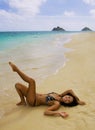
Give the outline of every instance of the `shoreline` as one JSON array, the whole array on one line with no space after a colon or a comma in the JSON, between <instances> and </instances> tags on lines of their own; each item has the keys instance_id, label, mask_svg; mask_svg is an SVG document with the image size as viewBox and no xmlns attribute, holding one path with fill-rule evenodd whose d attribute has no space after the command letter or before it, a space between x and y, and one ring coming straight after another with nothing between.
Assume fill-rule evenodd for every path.
<instances>
[{"instance_id":1,"label":"shoreline","mask_svg":"<svg viewBox=\"0 0 95 130\"><path fill-rule=\"evenodd\" d=\"M32 128L37 130L42 129L40 130L45 130L46 128L50 130L54 129L56 130L60 129L61 130L65 129L68 130L74 129L73 130L81 129L82 130L87 130L94 129L95 125L95 110L94 105L95 101L91 99L95 99L95 81L94 83L95 77L95 57L94 59L95 51L95 34L94 32L90 32L88 33L84 33L75 35L70 42L63 45L67 48L69 48L73 49L73 51L67 52L65 52L65 58L70 60L66 61L66 65L59 70L55 75L50 76L41 83L40 86L37 86L37 92L40 93L46 93L54 91L60 93L68 89L73 89L80 99L85 101L87 105L83 106L79 106L71 108L66 108L62 107L61 106L60 111L67 111L65 112L69 113L69 117L66 119L59 117L48 117L43 115L44 110L48 107L42 106L33 108L29 107L25 107L21 106L22 107L16 107L1 120L0 121L0 128L3 130L15 130L20 129L27 130L25 129L31 130ZM18 100L16 98L14 102L12 105Z\"/></svg>"},{"instance_id":2,"label":"shoreline","mask_svg":"<svg viewBox=\"0 0 95 130\"><path fill-rule=\"evenodd\" d=\"M44 37L40 36L41 34L36 36L39 38L35 38L34 41L30 41L32 40L31 37L27 37L30 38L29 43L27 43L27 40L25 36L25 44L24 42L22 46L22 43L20 44L21 41L17 39L17 46L15 42L15 48L11 48L7 50L6 49L1 53L0 57L2 62L1 63L0 71L2 76L7 73L11 74L10 73L10 71L8 67L8 62L11 61L15 63L18 66L26 73L27 73L31 76L37 81L45 79L43 78L48 76L59 71L59 69L63 67L65 60L65 58L63 61L64 56L64 52L66 51L64 48L64 44L65 44L71 40L71 34L59 34L58 33L51 35L52 34L48 34ZM16 37L20 35L14 35L14 36L11 42L9 39L9 43L12 42L11 44L13 44L13 41L16 41ZM46 47L48 49L45 51ZM6 42L4 43L7 43L7 41L5 40ZM19 46L18 44L19 41ZM22 64L23 62L23 66ZM3 45L3 42L2 43ZM25 53L26 52L28 53Z\"/></svg>"}]
</instances>

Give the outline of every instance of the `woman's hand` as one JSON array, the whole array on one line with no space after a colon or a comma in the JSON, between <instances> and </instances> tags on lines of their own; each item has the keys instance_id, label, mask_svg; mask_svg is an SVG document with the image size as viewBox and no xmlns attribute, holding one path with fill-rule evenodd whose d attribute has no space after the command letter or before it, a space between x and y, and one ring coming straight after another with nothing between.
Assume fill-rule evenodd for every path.
<instances>
[{"instance_id":1,"label":"woman's hand","mask_svg":"<svg viewBox=\"0 0 95 130\"><path fill-rule=\"evenodd\" d=\"M69 115L65 112L59 112L59 115L64 118L68 117Z\"/></svg>"},{"instance_id":2,"label":"woman's hand","mask_svg":"<svg viewBox=\"0 0 95 130\"><path fill-rule=\"evenodd\" d=\"M80 105L84 105L87 104L83 101L80 101L79 99L78 104Z\"/></svg>"}]
</instances>

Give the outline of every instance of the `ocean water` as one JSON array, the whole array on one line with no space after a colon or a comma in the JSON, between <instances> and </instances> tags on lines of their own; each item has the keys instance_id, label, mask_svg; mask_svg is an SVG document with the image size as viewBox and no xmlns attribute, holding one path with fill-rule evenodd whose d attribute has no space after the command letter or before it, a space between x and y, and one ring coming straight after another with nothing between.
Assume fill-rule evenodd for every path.
<instances>
[{"instance_id":1,"label":"ocean water","mask_svg":"<svg viewBox=\"0 0 95 130\"><path fill-rule=\"evenodd\" d=\"M2 117L6 112L6 111L10 110L11 106L11 104L7 102L12 102L17 98L15 94L13 86L16 81L17 75L14 76L14 75L10 68L8 64L9 61L11 61L21 68L21 70L28 74L36 80L37 84L38 84L44 80L47 77L56 73L59 69L65 65L67 59L65 58L64 53L71 50L64 48L64 44L65 44L71 40L71 36L74 34L69 32L68 33L60 32L47 32L41 31L43 32L36 31L38 32L0 32L0 101L1 99L0 106L0 117Z\"/></svg>"}]
</instances>

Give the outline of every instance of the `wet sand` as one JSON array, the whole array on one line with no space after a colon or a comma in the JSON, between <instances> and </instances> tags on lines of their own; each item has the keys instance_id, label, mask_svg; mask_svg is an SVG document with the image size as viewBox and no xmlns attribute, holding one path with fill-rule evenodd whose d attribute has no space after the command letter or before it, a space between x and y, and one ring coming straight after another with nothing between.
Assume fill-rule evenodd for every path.
<instances>
[{"instance_id":1,"label":"wet sand","mask_svg":"<svg viewBox=\"0 0 95 130\"><path fill-rule=\"evenodd\" d=\"M54 91L60 93L68 89L73 89L73 91L77 94L80 99L86 102L86 106L80 106L69 108L62 107L58 110L60 111L64 111L68 113L69 117L65 119L61 117L56 117L44 116L43 112L47 107L48 106L32 107L32 108L28 106L15 106L15 103L20 99L18 99L15 91L12 91L14 96L16 95L16 98L12 101L7 98L8 102L9 102L8 105L13 106L11 110L0 120L0 129L3 130L22 130L20 129L27 130L25 129L30 130L32 129L37 130L41 129L42 130L64 130L62 129L69 130L93 130L95 126L95 106L94 108L95 100L95 33L93 32L90 32L86 33L81 33L74 36L73 35L72 41L66 44L65 45L66 48L70 48L73 49L69 52L64 54L68 60L65 65L59 72L54 75L50 76L45 80L38 86L37 87L37 92L40 93L46 93ZM7 80L10 78L13 72L10 72L10 76L8 79L6 76L7 85L12 86L11 80ZM13 77L16 78L16 76Z\"/></svg>"}]
</instances>

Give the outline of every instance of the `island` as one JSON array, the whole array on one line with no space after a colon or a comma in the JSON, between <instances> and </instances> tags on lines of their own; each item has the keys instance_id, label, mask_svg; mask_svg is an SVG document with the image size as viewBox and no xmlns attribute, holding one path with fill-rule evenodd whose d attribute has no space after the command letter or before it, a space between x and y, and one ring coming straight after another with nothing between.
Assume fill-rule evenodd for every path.
<instances>
[{"instance_id":1,"label":"island","mask_svg":"<svg viewBox=\"0 0 95 130\"><path fill-rule=\"evenodd\" d=\"M51 30L54 31L66 31L66 30L58 26L56 27L55 27Z\"/></svg>"},{"instance_id":2,"label":"island","mask_svg":"<svg viewBox=\"0 0 95 130\"><path fill-rule=\"evenodd\" d=\"M86 27L85 27L80 31L92 31L90 28Z\"/></svg>"}]
</instances>

